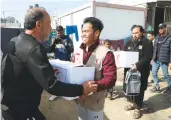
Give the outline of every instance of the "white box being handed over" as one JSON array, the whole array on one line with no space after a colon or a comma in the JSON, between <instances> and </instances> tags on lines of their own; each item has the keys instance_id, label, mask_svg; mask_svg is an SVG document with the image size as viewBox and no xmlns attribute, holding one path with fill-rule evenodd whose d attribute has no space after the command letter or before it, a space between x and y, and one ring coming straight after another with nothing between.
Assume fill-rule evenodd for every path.
<instances>
[{"instance_id":1,"label":"white box being handed over","mask_svg":"<svg viewBox=\"0 0 171 120\"><path fill-rule=\"evenodd\" d=\"M116 65L118 67L128 68L132 67L132 65L139 61L139 53L137 52L121 51L118 51L114 52L114 53Z\"/></svg>"},{"instance_id":2,"label":"white box being handed over","mask_svg":"<svg viewBox=\"0 0 171 120\"><path fill-rule=\"evenodd\" d=\"M80 64L80 65L65 61L55 60L49 60L50 64L52 65L55 72L55 75L57 78L59 80L66 83L77 84L82 84L86 81L90 80L94 80L95 71L95 67L84 67L84 65ZM69 97L63 97L66 98L67 100L71 100L76 98ZM79 97L75 97L77 98Z\"/></svg>"}]
</instances>

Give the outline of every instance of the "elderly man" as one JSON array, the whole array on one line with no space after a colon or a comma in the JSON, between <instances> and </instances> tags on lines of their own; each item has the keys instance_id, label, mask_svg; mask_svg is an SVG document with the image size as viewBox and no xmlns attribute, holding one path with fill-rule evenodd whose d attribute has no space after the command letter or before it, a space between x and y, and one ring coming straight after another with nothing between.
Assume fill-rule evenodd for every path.
<instances>
[{"instance_id":1,"label":"elderly man","mask_svg":"<svg viewBox=\"0 0 171 120\"><path fill-rule=\"evenodd\" d=\"M8 48L8 52L2 62L2 72L1 76L2 80L2 87L4 91L3 93L2 104L3 104L9 107L12 113L14 120L45 120L45 117L41 113L38 108L40 103L42 91L44 89L48 92L54 95L61 96L67 96L69 97L80 96L84 94L89 94L89 93L97 90L97 86L94 81L90 81L86 82L82 85L70 84L64 83L57 81L52 67L49 62L44 48L41 43L48 38L49 34L51 30L51 24L50 17L46 10L42 8L33 8L28 10L25 16L25 20L24 24L25 32L14 38L9 42Z\"/></svg>"},{"instance_id":2,"label":"elderly man","mask_svg":"<svg viewBox=\"0 0 171 120\"><path fill-rule=\"evenodd\" d=\"M116 68L114 56L112 52L108 49L105 47L100 45L99 42L99 38L100 34L103 29L103 23L98 19L94 17L89 17L84 20L82 28L82 34L81 36L83 41L80 47L80 52L82 52L79 59L77 60L82 60L83 64L88 67L95 67L95 80L98 86L97 91L93 93L93 94L86 97L85 96L81 97L81 99L77 101L78 103L79 119L82 120L103 120L103 111L106 93L106 90L111 88L115 85L116 79Z\"/></svg>"}]
</instances>

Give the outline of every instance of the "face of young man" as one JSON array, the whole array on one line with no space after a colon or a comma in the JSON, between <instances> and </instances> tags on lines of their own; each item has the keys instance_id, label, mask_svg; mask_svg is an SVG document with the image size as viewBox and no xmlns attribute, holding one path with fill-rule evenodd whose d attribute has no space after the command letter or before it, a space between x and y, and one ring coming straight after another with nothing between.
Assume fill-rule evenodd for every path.
<instances>
[{"instance_id":1,"label":"face of young man","mask_svg":"<svg viewBox=\"0 0 171 120\"><path fill-rule=\"evenodd\" d=\"M111 44L106 42L105 44L104 42L104 46L108 48L109 49L111 49Z\"/></svg>"},{"instance_id":2,"label":"face of young man","mask_svg":"<svg viewBox=\"0 0 171 120\"><path fill-rule=\"evenodd\" d=\"M60 39L61 38L64 36L64 31L57 31L57 35Z\"/></svg>"},{"instance_id":3,"label":"face of young man","mask_svg":"<svg viewBox=\"0 0 171 120\"><path fill-rule=\"evenodd\" d=\"M85 23L82 28L82 34L81 35L83 43L89 46L90 45L96 42L98 39L100 33L99 30L94 31L94 30L91 23Z\"/></svg>"},{"instance_id":4,"label":"face of young man","mask_svg":"<svg viewBox=\"0 0 171 120\"><path fill-rule=\"evenodd\" d=\"M147 34L147 36L148 40L153 41L155 39L154 35L150 34Z\"/></svg>"}]
</instances>

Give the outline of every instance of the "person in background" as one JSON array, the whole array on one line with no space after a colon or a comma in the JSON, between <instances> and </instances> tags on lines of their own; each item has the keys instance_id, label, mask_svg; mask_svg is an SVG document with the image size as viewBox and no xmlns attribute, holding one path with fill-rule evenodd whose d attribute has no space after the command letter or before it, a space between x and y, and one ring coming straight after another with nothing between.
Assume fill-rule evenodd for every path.
<instances>
[{"instance_id":1,"label":"person in background","mask_svg":"<svg viewBox=\"0 0 171 120\"><path fill-rule=\"evenodd\" d=\"M74 50L73 43L70 37L64 34L64 28L60 25L61 26L57 26L56 29L57 38L53 38L52 41L51 45L52 44L51 48L53 52L54 50L55 58L56 59L62 60L65 61L70 61L71 59L71 52L72 54ZM53 95L49 98L49 101L52 101L56 99L58 97Z\"/></svg>"},{"instance_id":2,"label":"person in background","mask_svg":"<svg viewBox=\"0 0 171 120\"><path fill-rule=\"evenodd\" d=\"M114 88L112 88L107 90L107 96L106 94L107 98L109 95L110 100L114 99L114 92L116 95L117 91L114 91ZM104 46L110 50L111 50L112 53L113 51L113 50L111 42L109 39L105 39L107 40L104 40Z\"/></svg>"},{"instance_id":3,"label":"person in background","mask_svg":"<svg viewBox=\"0 0 171 120\"><path fill-rule=\"evenodd\" d=\"M167 95L171 94L171 77L169 75L168 68L168 66L170 70L171 68L171 33L170 35L167 31L167 26L165 24L161 23L158 27L159 31L159 35L156 38L154 43L154 47L153 52L154 50L153 57L153 58L151 62L152 66L152 74L154 82L155 85L153 89L151 89L151 92L161 92L159 84L158 73L159 68L161 67L165 81L167 82L167 86L165 90L164 89L163 94Z\"/></svg>"},{"instance_id":4,"label":"person in background","mask_svg":"<svg viewBox=\"0 0 171 120\"><path fill-rule=\"evenodd\" d=\"M154 45L155 37L154 32L155 31L148 31L147 34L147 39L153 43L153 47Z\"/></svg>"},{"instance_id":5,"label":"person in background","mask_svg":"<svg viewBox=\"0 0 171 120\"><path fill-rule=\"evenodd\" d=\"M104 46L111 50L113 50L111 41L109 39L105 39L107 40L104 40Z\"/></svg>"},{"instance_id":6,"label":"person in background","mask_svg":"<svg viewBox=\"0 0 171 120\"><path fill-rule=\"evenodd\" d=\"M79 99L78 100L77 99L79 120L103 120L103 112L105 100L106 92L106 90L111 88L115 85L116 79L116 67L115 63L114 54L108 49L100 44L99 38L100 34L103 29L103 25L102 21L97 18L93 17L88 17L84 19L83 24L81 36L82 38L82 43L80 47L80 52L83 53L83 56L78 57L78 61L82 60L84 65L88 67L95 67L95 77L94 81L97 83L98 87L97 91L92 93L92 95L87 96L83 96Z\"/></svg>"},{"instance_id":7,"label":"person in background","mask_svg":"<svg viewBox=\"0 0 171 120\"><path fill-rule=\"evenodd\" d=\"M3 54L1 50L0 52L0 59L2 62L2 60L3 56L2 58ZM0 63L1 66L1 62Z\"/></svg>"},{"instance_id":8,"label":"person in background","mask_svg":"<svg viewBox=\"0 0 171 120\"><path fill-rule=\"evenodd\" d=\"M64 28L61 26L57 26L56 28L57 38L53 39L52 40L52 41L51 45L52 43L52 48L55 54L55 59L59 59L65 61L70 61L71 59L71 52L72 54L74 50L73 43L70 37L69 36L64 34Z\"/></svg>"},{"instance_id":9,"label":"person in background","mask_svg":"<svg viewBox=\"0 0 171 120\"><path fill-rule=\"evenodd\" d=\"M155 31L147 31L147 38L151 43L152 41L153 47L154 45L155 37L154 32ZM150 72L152 69L152 65L150 63ZM151 82L155 82L151 79L154 79L149 76L151 80Z\"/></svg>"},{"instance_id":10,"label":"person in background","mask_svg":"<svg viewBox=\"0 0 171 120\"><path fill-rule=\"evenodd\" d=\"M74 97L88 94L92 92L97 91L97 84L93 81L87 81L81 85L64 83L57 80L55 76L54 71L48 60L48 58L43 46L41 43L47 39L51 30L51 22L50 17L46 10L42 8L32 8L27 11L25 18L24 24L25 32L16 37L12 38L7 47L8 49L6 56L3 58L1 66L1 75L2 95L2 99L1 104L7 106L11 110L12 116L14 120L47 120L40 111L39 107L43 90L44 89L49 93L54 95L63 96Z\"/></svg>"},{"instance_id":11,"label":"person in background","mask_svg":"<svg viewBox=\"0 0 171 120\"><path fill-rule=\"evenodd\" d=\"M139 61L132 66L131 69L133 71L139 71L141 74L141 81L140 92L138 96L127 96L128 102L129 100L132 104L125 106L125 111L134 110L133 117L135 119L139 119L141 116L141 110L144 98L144 95L146 88L147 90L148 78L150 70L150 62L152 58L153 50L152 43L147 40L146 39L143 34L144 29L143 28L142 26L138 25L134 25L131 30L132 30L132 39L130 40L125 44L124 51L128 51L139 52ZM126 72L131 68L125 68L124 71L124 78L125 78ZM125 80L124 81L123 89L125 92L126 88Z\"/></svg>"}]
</instances>

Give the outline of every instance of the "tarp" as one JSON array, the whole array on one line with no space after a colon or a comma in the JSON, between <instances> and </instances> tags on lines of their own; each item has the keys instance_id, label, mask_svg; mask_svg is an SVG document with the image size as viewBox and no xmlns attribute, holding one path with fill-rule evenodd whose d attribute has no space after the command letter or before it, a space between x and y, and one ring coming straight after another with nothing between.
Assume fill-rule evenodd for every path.
<instances>
[{"instance_id":1,"label":"tarp","mask_svg":"<svg viewBox=\"0 0 171 120\"><path fill-rule=\"evenodd\" d=\"M171 2L171 0L110 0L112 1L108 2L109 3L123 5L133 6L138 7L142 7L146 8L146 4L148 3L157 2L168 2L166 1Z\"/></svg>"},{"instance_id":2,"label":"tarp","mask_svg":"<svg viewBox=\"0 0 171 120\"><path fill-rule=\"evenodd\" d=\"M24 29L12 28L1 28L1 50L3 54L3 57L7 52L7 46L9 41L14 37L19 35L23 30Z\"/></svg>"},{"instance_id":3,"label":"tarp","mask_svg":"<svg viewBox=\"0 0 171 120\"><path fill-rule=\"evenodd\" d=\"M143 5L149 2L156 2L159 0L112 0L108 3L116 4L125 5L131 6L142 7L146 7Z\"/></svg>"}]
</instances>

